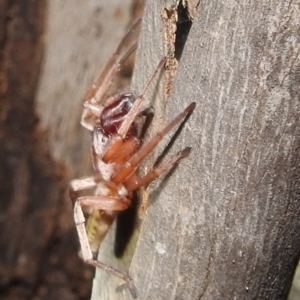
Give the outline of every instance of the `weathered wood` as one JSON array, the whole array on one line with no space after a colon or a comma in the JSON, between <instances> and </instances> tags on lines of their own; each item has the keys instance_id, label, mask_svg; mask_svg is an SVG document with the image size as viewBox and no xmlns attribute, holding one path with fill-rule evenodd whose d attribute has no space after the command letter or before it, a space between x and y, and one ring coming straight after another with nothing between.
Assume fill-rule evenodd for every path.
<instances>
[{"instance_id":1,"label":"weathered wood","mask_svg":"<svg viewBox=\"0 0 300 300\"><path fill-rule=\"evenodd\" d=\"M192 146L193 150L189 158L183 161L163 185L153 185L150 189L149 205L130 271L137 287L139 299L286 299L299 255L300 234L298 229L300 220L299 197L299 145L300 141L299 106L299 63L298 22L300 15L298 1L266 1L237 3L233 1L203 1L200 4L182 56L170 99L163 103L158 97L156 109L160 117L166 116L158 125L170 119L192 101L197 101L197 108L177 140L172 153L186 145ZM163 54L162 47L163 36L161 14L164 6L148 0L134 77L134 86L138 91L144 85L153 67Z\"/></svg>"}]
</instances>

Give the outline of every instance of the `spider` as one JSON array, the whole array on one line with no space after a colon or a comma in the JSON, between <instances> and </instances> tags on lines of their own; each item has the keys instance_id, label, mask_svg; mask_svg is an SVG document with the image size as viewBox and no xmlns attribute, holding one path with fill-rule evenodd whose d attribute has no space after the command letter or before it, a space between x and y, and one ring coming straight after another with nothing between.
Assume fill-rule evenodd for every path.
<instances>
[{"instance_id":1,"label":"spider","mask_svg":"<svg viewBox=\"0 0 300 300\"><path fill-rule=\"evenodd\" d=\"M156 75L164 66L166 59L162 59L140 95L136 97L131 93L122 93L103 99L110 84L122 65L137 47L137 42L121 55L122 50L129 38L141 21L137 20L128 31L121 40L117 48L107 63L104 69L96 81L86 94L84 101L84 106L81 123L85 128L91 131L92 137L92 158L95 175L87 178L71 180L69 190L70 196L74 204L74 218L79 239L82 259L87 263L111 273L129 283L132 281L128 275L114 268L96 260L93 255L98 252L100 244L114 220L118 212L125 210L131 205L133 191L147 185L154 180L164 171L189 154L190 148L188 147L177 153L173 158L152 170L142 178L138 176L137 171L141 162L154 148L172 128L191 114L195 107L195 102L192 103L149 141L141 147L141 138L137 130L137 120L145 117L152 120L153 114L153 108L140 109L146 93ZM92 214L85 228L85 219L82 208L87 207L92 208ZM87 189L95 189L94 195L78 197L78 192ZM101 223L97 222L101 217Z\"/></svg>"}]
</instances>

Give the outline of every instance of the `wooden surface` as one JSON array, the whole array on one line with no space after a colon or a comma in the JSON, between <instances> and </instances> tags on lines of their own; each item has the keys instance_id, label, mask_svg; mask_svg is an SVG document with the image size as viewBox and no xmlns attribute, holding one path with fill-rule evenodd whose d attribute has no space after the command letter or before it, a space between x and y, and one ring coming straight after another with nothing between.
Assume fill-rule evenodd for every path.
<instances>
[{"instance_id":1,"label":"wooden surface","mask_svg":"<svg viewBox=\"0 0 300 300\"><path fill-rule=\"evenodd\" d=\"M233 1L201 1L184 50L170 97L161 107L166 107L160 114L170 119L192 101L197 101L197 107L178 139L172 153L186 145L192 146L193 150L189 158L182 162L160 190L160 184L150 187L150 203L130 270L141 299L286 299L298 258L300 242L299 229L299 144L300 140L299 117L299 58L298 29L299 9L297 1L274 1L246 2L238 4ZM156 1L149 1L146 8L139 52L134 75L136 87L142 86L151 68L159 58L161 50L161 15L162 7L157 6Z\"/></svg>"},{"instance_id":2,"label":"wooden surface","mask_svg":"<svg viewBox=\"0 0 300 300\"><path fill-rule=\"evenodd\" d=\"M149 135L153 135L192 101L197 101L196 110L186 124L166 158L186 146L192 146L192 154L167 176L155 183L142 193L143 199L148 198L147 213L142 213L141 233L129 272L137 287L138 299L285 299L297 261L300 247L299 226L300 215L299 208L299 45L297 41L300 15L297 1L261 1L255 4L250 1L241 4L231 1L184 1L195 7L189 7L189 15L193 17L193 23L176 73L177 64L174 59L172 43L176 31L177 1L147 1L131 91L139 94L161 58L167 54L171 56L169 68L148 93L145 105L153 105L156 114ZM31 36L32 48L22 45L21 60L13 60L16 72L9 73L11 64L1 64L1 74L12 74L13 82L7 85L1 81L1 183L1 243L1 285L7 299L32 299L33 295L39 299L85 299L89 297L90 270L84 267L77 256L78 246L72 218L72 208L66 193L68 180L92 174L90 162L90 136L79 124L83 95L101 69L135 15L134 10L136 2L124 2L120 8L118 1L73 1L69 3L56 0L48 2L48 19L42 40L40 31L35 37L16 30L17 41ZM94 283L92 299L131 299L131 294L121 282L99 271ZM0 20L13 20L21 12L34 17L35 25L41 30L46 12L42 2L35 13L3 1L0 12L7 11ZM113 261L113 231L101 247L100 258L106 257L108 263L125 267L130 261ZM147 159L140 172L146 173L169 141L164 141ZM35 103L33 102L42 52L41 41L46 44ZM19 71L25 56L31 59L31 71ZM15 53L8 48L1 53L3 61ZM11 41L0 31L2 46ZM10 27L15 22L9 22L7 29L28 27ZM184 6L179 18L186 13ZM166 97L170 87L170 97Z\"/></svg>"}]
</instances>

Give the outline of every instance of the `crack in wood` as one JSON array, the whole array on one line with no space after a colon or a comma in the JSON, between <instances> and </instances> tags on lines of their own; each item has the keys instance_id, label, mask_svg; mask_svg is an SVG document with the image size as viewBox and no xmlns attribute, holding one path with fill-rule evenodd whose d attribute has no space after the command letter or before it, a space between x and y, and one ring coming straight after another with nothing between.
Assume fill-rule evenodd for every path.
<instances>
[{"instance_id":1,"label":"crack in wood","mask_svg":"<svg viewBox=\"0 0 300 300\"><path fill-rule=\"evenodd\" d=\"M168 8L164 8L162 15L164 31L164 40L165 52L167 57L166 68L166 79L165 92L166 96L170 96L170 91L175 77L178 66L178 62L180 59L190 30L192 25L192 20L189 15L187 6L182 3L184 2L180 1L176 7Z\"/></svg>"}]
</instances>

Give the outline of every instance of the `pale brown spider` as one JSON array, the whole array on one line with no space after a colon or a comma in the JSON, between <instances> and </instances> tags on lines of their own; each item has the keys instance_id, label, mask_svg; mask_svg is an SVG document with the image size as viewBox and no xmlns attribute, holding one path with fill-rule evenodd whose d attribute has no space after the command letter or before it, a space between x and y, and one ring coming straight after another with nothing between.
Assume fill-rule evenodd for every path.
<instances>
[{"instance_id":1,"label":"pale brown spider","mask_svg":"<svg viewBox=\"0 0 300 300\"><path fill-rule=\"evenodd\" d=\"M140 187L148 184L155 179L164 171L189 154L190 148L185 148L170 160L151 171L143 177L138 176L137 171L141 162L173 127L181 121L194 110L195 103L192 103L162 130L143 146L139 147L141 139L136 130L136 120L145 116L146 118L153 115L153 109L149 108L139 111L147 90L155 76L164 65L165 59L161 60L140 96L136 97L130 93L117 94L109 98L104 102L104 96L111 82L123 63L136 49L136 43L122 56L121 51L130 36L139 24L141 20L137 20L121 41L99 77L85 96L84 107L81 124L92 132L92 153L93 165L96 175L88 178L72 180L70 184L70 196L74 203L74 217L79 238L82 258L86 263L102 269L115 275L128 282L132 281L128 275L121 272L94 259L93 254L98 251L101 242L118 212L125 210L130 206L132 199L132 193ZM82 207L88 207L94 209L86 229ZM95 194L91 196L78 197L78 191L95 188ZM101 217L101 225L96 221Z\"/></svg>"}]
</instances>

